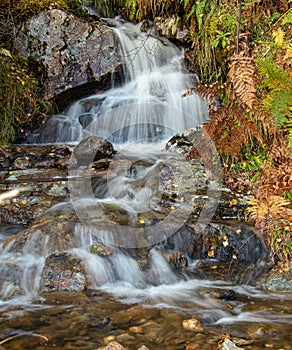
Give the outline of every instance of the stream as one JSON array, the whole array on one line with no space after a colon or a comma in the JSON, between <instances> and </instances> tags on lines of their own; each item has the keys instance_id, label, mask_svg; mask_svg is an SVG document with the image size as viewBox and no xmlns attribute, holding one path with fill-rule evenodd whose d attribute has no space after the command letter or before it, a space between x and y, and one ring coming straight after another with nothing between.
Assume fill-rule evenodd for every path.
<instances>
[{"instance_id":1,"label":"stream","mask_svg":"<svg viewBox=\"0 0 292 350\"><path fill-rule=\"evenodd\" d=\"M241 211L246 203L245 195L237 196L223 187L221 179L221 166L211 140L200 131L200 126L208 117L207 104L195 94L182 98L183 93L198 83L196 75L187 71L183 64L183 53L164 38L158 38L152 30L116 19L111 21L121 46L124 59L124 80L122 86L115 86L99 94L85 97L71 105L65 113L53 116L29 137L26 145L18 145L2 154L5 159L1 168L1 190L21 188L11 203L19 209L30 204L38 208L28 219L24 216L22 225L11 222L0 226L0 349L108 349L172 350L219 349L225 339L232 339L232 344L223 349L267 349L292 350L292 289L274 290L261 285L261 277L270 269L264 240L244 222ZM88 138L97 136L109 140L115 149L109 160L100 157L97 162L95 148L88 158L76 156L78 147ZM186 160L181 145L192 143L194 136L198 145L199 159ZM22 160L22 170L12 168L11 161ZM176 139L176 147L167 142L177 134L183 135ZM180 134L191 127L192 133ZM206 149L211 157L205 159Z\"/></svg>"}]
</instances>

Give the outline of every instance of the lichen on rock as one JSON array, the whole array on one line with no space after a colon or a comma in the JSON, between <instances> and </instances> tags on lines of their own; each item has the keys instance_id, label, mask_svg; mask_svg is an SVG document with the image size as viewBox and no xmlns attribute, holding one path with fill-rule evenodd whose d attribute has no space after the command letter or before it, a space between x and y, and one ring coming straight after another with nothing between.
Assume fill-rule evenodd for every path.
<instances>
[{"instance_id":1,"label":"lichen on rock","mask_svg":"<svg viewBox=\"0 0 292 350\"><path fill-rule=\"evenodd\" d=\"M121 61L118 50L113 31L109 28L100 22L88 23L79 19L72 15L57 9L53 9L42 13L33 17L23 25L16 38L16 46L19 54L25 57L31 57L41 66L43 85L42 93L44 98L54 98L58 95L72 89L78 87L78 91L74 91L75 94L86 94L86 89L90 93L106 75L119 68Z\"/></svg>"}]
</instances>

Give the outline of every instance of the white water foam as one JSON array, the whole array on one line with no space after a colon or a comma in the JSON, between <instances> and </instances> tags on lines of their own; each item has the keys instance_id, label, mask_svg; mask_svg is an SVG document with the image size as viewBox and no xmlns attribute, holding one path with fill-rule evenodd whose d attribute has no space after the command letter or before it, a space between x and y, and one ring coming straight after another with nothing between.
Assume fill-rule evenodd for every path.
<instances>
[{"instance_id":1,"label":"white water foam","mask_svg":"<svg viewBox=\"0 0 292 350\"><path fill-rule=\"evenodd\" d=\"M207 106L196 94L183 98L182 94L190 88L195 86L198 82L196 75L187 72L183 66L183 53L167 40L156 36L150 32L141 32L140 26L116 21L117 26L114 31L120 43L122 57L124 58L124 74L125 82L122 86L113 88L101 94L89 96L78 101L71 106L66 113L53 116L38 135L34 135L31 142L50 143L77 142L91 134L107 138L116 143L121 143L140 140L155 141L169 137L188 128L200 125L205 121L208 115Z\"/></svg>"}]
</instances>

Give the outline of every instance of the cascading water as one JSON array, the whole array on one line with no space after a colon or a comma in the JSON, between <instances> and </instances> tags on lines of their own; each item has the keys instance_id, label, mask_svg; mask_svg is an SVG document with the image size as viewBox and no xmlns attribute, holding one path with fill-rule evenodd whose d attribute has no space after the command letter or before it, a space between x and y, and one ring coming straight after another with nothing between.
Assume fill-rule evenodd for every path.
<instances>
[{"instance_id":1,"label":"cascading water","mask_svg":"<svg viewBox=\"0 0 292 350\"><path fill-rule=\"evenodd\" d=\"M91 215L99 220L98 225L101 229L94 235L95 224L85 242L101 241L115 246L134 247L152 245L169 235L163 231L174 232L181 224L188 213L189 207L175 215L170 214L171 221L161 226L150 225L147 233L151 238L146 237L142 239L144 227L138 228L141 213L150 212L150 216L145 222L146 227L157 220L153 213L162 192L160 180L162 171L169 172L167 162L175 161L161 154L159 141L164 140L177 133L194 126L199 126L207 117L207 109L205 104L197 95L182 99L182 94L197 83L197 76L184 70L182 62L182 52L167 40L157 37L154 33L141 31L141 25L134 25L116 20L114 30L121 46L121 54L124 58L124 84L99 94L83 98L72 105L65 114L53 116L44 127L32 136L31 142L48 143L79 142L88 135L95 135L109 139L120 149L119 158L114 160L104 181L105 191L100 184L94 187L93 198L89 198L83 193L79 194L79 183L74 180L74 172L70 181L71 198L79 220L84 212L86 216ZM93 281L93 287L97 287L104 283L115 282L119 280L146 287L150 281L155 284L174 283L180 279L171 269L167 261L159 254L153 260L154 250L151 254L151 269L145 274L133 259L121 252L111 258L103 259L90 253L90 246L81 241L79 248L74 251L83 261ZM1 248L3 266L7 266L7 261L11 260L7 275L14 269L18 271L16 287L21 294L37 291L40 287L42 268L36 269L34 274L27 278L27 271L35 265L43 267L45 257L55 252L56 247L50 245L50 237L39 232L28 238L23 250L24 255L28 260L13 259L13 253L9 253L10 245ZM109 220L103 211L110 207L126 212L128 227L121 227L117 222ZM2 297L8 298L12 289L8 282L3 284ZM120 163L129 162L123 174L116 173ZM31 289L23 285L23 279L28 279ZM176 196L180 194L180 185L174 184L178 188L174 191ZM83 232L76 230L76 236L80 238ZM179 166L183 168L185 161L180 160ZM147 150L142 144L147 141ZM124 231L123 241L119 238ZM79 195L74 196L76 188ZM160 235L156 235L158 230L162 231ZM130 147L122 146L130 143ZM55 211L53 207L49 215ZM179 225L175 222L179 219Z\"/></svg>"},{"instance_id":2,"label":"cascading water","mask_svg":"<svg viewBox=\"0 0 292 350\"><path fill-rule=\"evenodd\" d=\"M135 141L151 141L159 139L165 139L188 128L201 125L207 118L207 106L197 95L182 98L183 92L197 84L197 76L188 72L183 68L183 55L181 51L167 40L156 36L150 32L141 32L141 25L135 25L127 23L123 24L117 20L117 26L114 30L121 46L121 53L124 58L124 82L122 86L113 88L103 93L84 98L76 102L68 109L67 113L54 116L50 119L43 129L32 136L31 142L46 143L78 142L87 135L92 134L109 139L115 143Z\"/></svg>"},{"instance_id":3,"label":"cascading water","mask_svg":"<svg viewBox=\"0 0 292 350\"><path fill-rule=\"evenodd\" d=\"M59 204L44 214L43 218L18 238L19 242L12 237L7 241L7 235L0 230L0 279L1 285L0 316L5 320L39 308L42 321L35 327L41 334L43 321L46 325L49 313L43 318L42 313L46 308L38 294L46 279L71 279L75 273L76 279L68 288L71 292L78 291L78 283L87 278L87 287L97 295L99 306L89 304L88 323L100 318L102 303L111 305L113 296L118 300L115 307L125 304L139 304L178 312L174 318L179 318L178 328L180 333L181 314L199 317L206 327L214 327L225 333L234 330L235 336L246 336L241 323L261 323L275 333L281 328L286 339L292 321L287 311L291 298L288 294L279 302L279 294L262 291L250 286L236 286L232 282L208 280L195 273L198 260L192 254L192 246L197 238L197 231L188 229L174 236L192 211L195 191L205 191L205 198L211 205L203 216L202 224L213 215L212 202L216 185L214 179L199 162L190 165L183 157L160 151L161 141L188 128L201 125L207 118L206 104L195 95L182 99L182 93L196 84L196 76L183 70L181 52L166 40L156 37L153 33L141 31L141 25L134 26L117 20L115 31L121 45L124 62L124 84L99 94L84 98L73 104L65 114L53 116L44 127L32 136L31 142L46 143L78 142L92 134L110 139L120 151L112 161L107 174L99 174L97 178L91 178L90 172L80 179L79 170L71 172L71 201ZM57 260L64 257L63 252L79 259L85 272L73 272L80 267L74 266L71 270L55 271L53 266L47 266L47 258L53 255ZM265 252L260 240L253 234L248 233L243 238L238 250L246 248L248 253L257 257L251 262L259 264ZM102 323L116 310L109 310L100 325L93 324L94 336L88 330L88 343L83 349L96 348L90 341L99 337L103 326L105 335L121 333L114 323L113 329ZM184 269L175 269L167 257L181 252L185 254L182 260ZM60 343L62 349L64 329L68 331L64 338L71 339L72 325L70 318L74 313L64 315L70 322L68 327L60 325L62 337ZM105 255L92 251L96 243L101 243L109 249ZM74 220L70 232L62 232L63 222ZM129 348L137 348L138 341L129 337ZM221 241L228 251L229 241L225 232ZM56 244L59 231L65 236L60 245ZM154 349L165 349L164 344L156 343ZM218 260L212 259L212 268L217 269ZM208 196L206 186L212 189L212 196ZM5 333L9 336L14 333L4 327ZM51 329L58 334L58 326L54 325ZM86 332L80 337L86 343ZM267 304L271 313L262 308ZM73 340L80 339L79 332ZM173 345L181 344L174 339ZM47 346L56 347L55 342ZM205 250L205 257L211 252ZM96 308L99 315L93 314ZM250 307L251 302L257 306ZM59 308L56 314L59 319Z\"/></svg>"}]
</instances>

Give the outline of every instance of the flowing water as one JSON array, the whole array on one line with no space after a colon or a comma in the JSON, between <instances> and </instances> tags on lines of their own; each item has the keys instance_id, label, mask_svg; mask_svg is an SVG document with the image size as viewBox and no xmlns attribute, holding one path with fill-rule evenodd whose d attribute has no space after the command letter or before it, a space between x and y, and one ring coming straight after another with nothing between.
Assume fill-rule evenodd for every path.
<instances>
[{"instance_id":1,"label":"flowing water","mask_svg":"<svg viewBox=\"0 0 292 350\"><path fill-rule=\"evenodd\" d=\"M136 26L116 20L115 32L121 44L121 49L124 59L124 84L99 94L81 99L71 106L65 114L55 116L40 130L32 136L31 142L48 143L77 143L92 134L110 139L120 151L112 163L108 172L93 179L91 175L80 176L80 168L69 174L71 201L59 204L46 213L43 218L23 234L24 243L16 249L12 249L15 243L13 239L7 243L7 236L16 234L17 228L3 228L0 233L1 245L0 269L1 273L0 328L0 344L6 349L95 349L115 340L131 349L137 349L143 344L152 349L217 349L223 335L229 334L237 345L245 349L291 349L292 294L268 291L245 284L238 285L226 278L208 280L195 272L198 261L185 253L188 264L184 270L175 269L162 252L160 243L172 236L188 217L193 206L192 197L194 192L203 190L210 203L199 224L212 218L214 202L221 183L201 162L191 165L181 156L160 151L166 139L190 127L200 126L207 117L206 104L195 95L183 98L182 94L197 82L196 76L184 70L181 51L164 39L158 38L151 32L141 32L141 25ZM84 275L77 268L63 272L66 278L76 277L69 291L39 294L47 257L55 252L72 254L80 260L88 278L86 290L80 292L78 285L83 283ZM73 221L71 233L65 232L66 240L61 249L55 237L63 231L73 209L80 220ZM100 241L112 249L104 255L94 254L91 247ZM255 240L259 246L251 247L259 253L253 269L257 269L263 263L264 255L260 240ZM172 242L172 251L187 250L188 242L181 242L181 236ZM200 320L200 327L192 329L187 326L192 319ZM218 261L210 267L217 269ZM167 205L170 196L172 205Z\"/></svg>"},{"instance_id":2,"label":"flowing water","mask_svg":"<svg viewBox=\"0 0 292 350\"><path fill-rule=\"evenodd\" d=\"M68 109L67 113L54 116L40 132L33 135L31 141L43 143L66 142L74 142L79 141L87 135L92 134L107 138L114 142L122 143L140 140L149 141L156 139L166 139L174 134L195 126L199 126L207 117L207 106L197 95L181 98L184 92L197 84L197 76L184 70L182 61L183 53L177 48L165 39L156 37L150 33L140 32L140 25L135 26L129 23L121 24L117 20L115 32L121 44L121 53L124 58L124 84L119 87L115 87L103 93L95 95L79 100Z\"/></svg>"}]
</instances>

